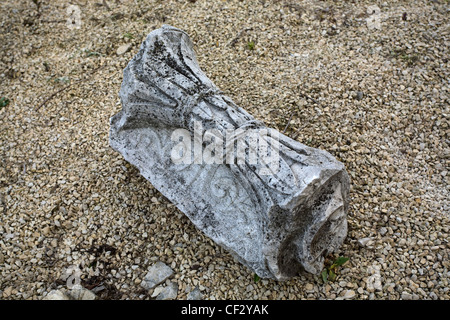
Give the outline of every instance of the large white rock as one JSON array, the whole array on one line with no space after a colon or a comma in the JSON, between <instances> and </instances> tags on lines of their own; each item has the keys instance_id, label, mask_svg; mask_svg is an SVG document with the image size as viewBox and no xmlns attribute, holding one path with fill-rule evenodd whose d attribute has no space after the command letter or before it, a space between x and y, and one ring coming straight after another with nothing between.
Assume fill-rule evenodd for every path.
<instances>
[{"instance_id":1,"label":"large white rock","mask_svg":"<svg viewBox=\"0 0 450 320\"><path fill-rule=\"evenodd\" d=\"M123 109L110 119L110 144L165 196L177 206L203 232L234 255L236 259L253 270L261 277L281 280L294 276L303 268L317 275L323 268L324 255L339 249L347 233L346 211L348 206L349 179L343 165L327 152L306 146L274 130L267 128L221 92L201 70L196 59L192 43L187 34L181 30L170 26L164 26L149 34L138 52L125 69L120 95Z\"/></svg>"}]
</instances>

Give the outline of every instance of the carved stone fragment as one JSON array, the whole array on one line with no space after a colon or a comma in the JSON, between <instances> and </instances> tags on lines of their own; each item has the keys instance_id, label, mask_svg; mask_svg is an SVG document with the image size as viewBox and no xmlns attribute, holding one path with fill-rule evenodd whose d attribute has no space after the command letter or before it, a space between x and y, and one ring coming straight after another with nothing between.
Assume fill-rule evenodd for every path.
<instances>
[{"instance_id":1,"label":"carved stone fragment","mask_svg":"<svg viewBox=\"0 0 450 320\"><path fill-rule=\"evenodd\" d=\"M238 106L215 86L199 67L190 38L184 31L166 25L149 34L138 52L125 69L120 94L122 110L110 119L110 145L122 154L126 160L138 168L144 177L183 212L202 231L261 277L282 280L294 276L302 269L317 274L323 269L324 255L335 251L342 245L347 233L346 213L348 205L349 179L344 166L326 151L306 146L266 126Z\"/></svg>"}]
</instances>

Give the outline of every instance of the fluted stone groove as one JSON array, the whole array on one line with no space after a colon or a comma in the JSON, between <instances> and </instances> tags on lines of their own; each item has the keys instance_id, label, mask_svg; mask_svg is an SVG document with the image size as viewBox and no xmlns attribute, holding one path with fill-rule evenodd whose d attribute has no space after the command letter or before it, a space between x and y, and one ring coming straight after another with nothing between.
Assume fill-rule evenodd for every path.
<instances>
[{"instance_id":1,"label":"fluted stone groove","mask_svg":"<svg viewBox=\"0 0 450 320\"><path fill-rule=\"evenodd\" d=\"M262 277L282 280L295 276L302 268L317 275L323 267L324 256L339 249L347 234L346 214L348 206L349 179L344 166L326 151L306 146L264 125L238 106L218 89L199 67L190 38L184 31L166 25L149 34L138 52L125 69L120 94L122 110L110 119L110 145L140 170L141 174L182 211L204 233L231 253L236 259ZM189 155L182 161L174 161L174 155ZM223 140L227 140L218 149L210 148ZM240 156L236 149L240 142L244 149ZM257 162L252 162L251 156L256 154ZM263 150L270 149L271 159ZM227 149L233 150L229 161ZM257 133L255 137L247 132Z\"/></svg>"}]
</instances>

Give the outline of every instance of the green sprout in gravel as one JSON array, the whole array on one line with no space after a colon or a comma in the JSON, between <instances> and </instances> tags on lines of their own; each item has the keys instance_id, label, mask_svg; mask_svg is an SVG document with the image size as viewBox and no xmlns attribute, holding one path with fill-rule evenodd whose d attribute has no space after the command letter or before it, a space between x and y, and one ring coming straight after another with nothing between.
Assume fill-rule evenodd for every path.
<instances>
[{"instance_id":1,"label":"green sprout in gravel","mask_svg":"<svg viewBox=\"0 0 450 320\"><path fill-rule=\"evenodd\" d=\"M255 46L255 43L253 41L249 41L248 43L247 41L247 46L249 50L254 50Z\"/></svg>"},{"instance_id":2,"label":"green sprout in gravel","mask_svg":"<svg viewBox=\"0 0 450 320\"><path fill-rule=\"evenodd\" d=\"M412 54L407 53L407 50L402 48L398 48L391 51L391 56L400 59L407 64L408 67L410 67L417 63L420 59L419 54L416 52L410 53Z\"/></svg>"},{"instance_id":3,"label":"green sprout in gravel","mask_svg":"<svg viewBox=\"0 0 450 320\"><path fill-rule=\"evenodd\" d=\"M86 57L97 56L102 56L102 54L98 52L94 51L92 51L87 49L83 51L86 53Z\"/></svg>"},{"instance_id":4,"label":"green sprout in gravel","mask_svg":"<svg viewBox=\"0 0 450 320\"><path fill-rule=\"evenodd\" d=\"M325 268L321 273L322 279L325 284L329 281L333 281L336 279L337 275L337 268L345 264L349 259L350 258L344 257L338 257L330 266L330 263L327 267L327 264Z\"/></svg>"},{"instance_id":5,"label":"green sprout in gravel","mask_svg":"<svg viewBox=\"0 0 450 320\"><path fill-rule=\"evenodd\" d=\"M126 33L122 36L125 38L131 39L134 39L134 36L129 32Z\"/></svg>"},{"instance_id":6,"label":"green sprout in gravel","mask_svg":"<svg viewBox=\"0 0 450 320\"><path fill-rule=\"evenodd\" d=\"M0 110L7 106L9 103L10 102L9 99L8 99L4 97L3 96L0 100Z\"/></svg>"},{"instance_id":7,"label":"green sprout in gravel","mask_svg":"<svg viewBox=\"0 0 450 320\"><path fill-rule=\"evenodd\" d=\"M255 283L259 282L260 278L255 272L254 277L254 279L253 279Z\"/></svg>"},{"instance_id":8,"label":"green sprout in gravel","mask_svg":"<svg viewBox=\"0 0 450 320\"><path fill-rule=\"evenodd\" d=\"M63 77L59 77L55 79L54 78L54 82L62 83L66 83L70 82L70 79L66 76L61 76Z\"/></svg>"},{"instance_id":9,"label":"green sprout in gravel","mask_svg":"<svg viewBox=\"0 0 450 320\"><path fill-rule=\"evenodd\" d=\"M406 62L408 66L412 66L413 65L418 61L419 61L419 56L416 54L403 54L402 56L401 54L401 59L405 62Z\"/></svg>"}]
</instances>

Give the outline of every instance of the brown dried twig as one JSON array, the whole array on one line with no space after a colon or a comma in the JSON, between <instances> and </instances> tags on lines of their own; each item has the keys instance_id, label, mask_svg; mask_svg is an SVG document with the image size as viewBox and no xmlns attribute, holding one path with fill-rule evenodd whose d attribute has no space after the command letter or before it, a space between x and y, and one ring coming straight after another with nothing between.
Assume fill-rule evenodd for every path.
<instances>
[{"instance_id":1,"label":"brown dried twig","mask_svg":"<svg viewBox=\"0 0 450 320\"><path fill-rule=\"evenodd\" d=\"M289 126L293 116L295 112L294 110L292 113L291 111L291 114L287 123L283 131L282 132L284 135Z\"/></svg>"},{"instance_id":2,"label":"brown dried twig","mask_svg":"<svg viewBox=\"0 0 450 320\"><path fill-rule=\"evenodd\" d=\"M249 27L241 29L238 33L228 44L228 46L229 46L233 47L242 35L245 32L253 29L252 27Z\"/></svg>"}]
</instances>

